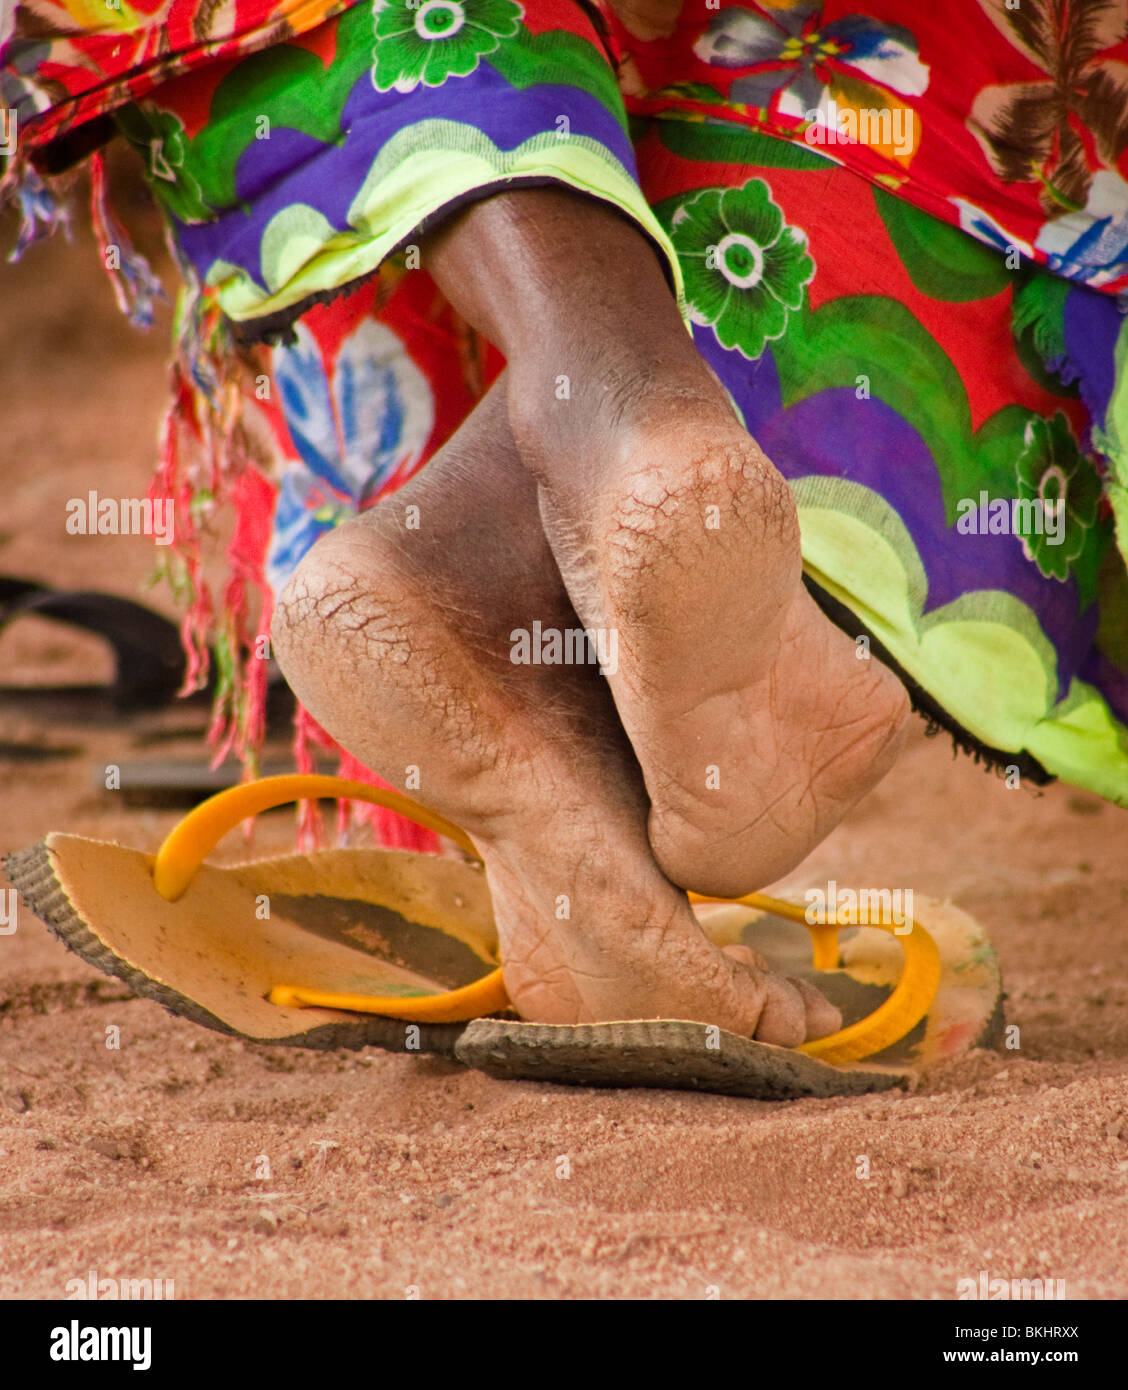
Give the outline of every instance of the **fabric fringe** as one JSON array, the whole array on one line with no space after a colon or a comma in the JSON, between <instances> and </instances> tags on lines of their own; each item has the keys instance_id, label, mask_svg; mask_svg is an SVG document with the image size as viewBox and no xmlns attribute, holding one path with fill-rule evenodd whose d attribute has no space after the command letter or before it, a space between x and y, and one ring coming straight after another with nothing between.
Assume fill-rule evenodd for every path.
<instances>
[{"instance_id":1,"label":"fabric fringe","mask_svg":"<svg viewBox=\"0 0 1128 1390\"><path fill-rule=\"evenodd\" d=\"M135 326L147 329L153 324L155 300L166 297L161 283L153 273L146 259L135 250L126 230L110 209L107 193L104 156L98 151L90 157L91 187L91 216L103 263L110 277L119 308Z\"/></svg>"},{"instance_id":2,"label":"fabric fringe","mask_svg":"<svg viewBox=\"0 0 1128 1390\"><path fill-rule=\"evenodd\" d=\"M386 808L363 802L339 800L337 804L337 830L339 843L347 842L351 827L358 822L369 824L378 844L384 847L430 853L442 853L444 841L439 835ZM295 718L294 759L299 773L317 772L314 749L338 755L337 776L368 783L385 790L396 790L359 760L343 750L321 727L300 703ZM298 846L304 853L320 847L324 844L324 823L316 801L307 801L300 804L298 819Z\"/></svg>"},{"instance_id":3,"label":"fabric fringe","mask_svg":"<svg viewBox=\"0 0 1128 1390\"><path fill-rule=\"evenodd\" d=\"M161 552L155 577L168 583L181 613L181 637L187 659L181 697L211 687L214 707L207 737L214 767L235 755L248 779L257 775L265 727L273 595L265 571L278 490L269 477L272 457L247 429L244 416L249 377L265 371L260 348L238 343L215 301L179 257L170 236L170 249L187 281L177 300L169 377L170 399L160 428L158 464L147 497L172 503L174 542ZM120 309L136 327L150 328L163 287L110 207L104 158L97 152L90 157L90 213L100 252ZM70 236L70 211L29 163L12 161L0 181L0 205L17 200L22 223L11 261L62 226ZM446 840L393 812L367 803L341 801L337 810L337 836L343 843L358 826L368 826L379 845L442 854ZM368 767L341 748L299 703L295 713L293 751L298 771L316 771L315 751L336 758L338 775L394 790ZM484 341L465 325L458 338L464 375L479 396L484 388ZM304 851L324 843L324 825L316 801L299 807L297 840ZM227 577L218 599L207 580L208 560L215 557L222 521L231 519L231 536L224 549Z\"/></svg>"},{"instance_id":4,"label":"fabric fringe","mask_svg":"<svg viewBox=\"0 0 1128 1390\"><path fill-rule=\"evenodd\" d=\"M241 378L247 366L231 352L218 307L189 287L179 306L173 362L170 369L171 402L162 426L160 461L149 495L172 501L174 522L173 558L165 572L184 611L182 631L188 662L182 695L214 683L213 715L208 735L216 766L234 752L251 777L257 773L258 751L264 735L272 595L265 577L265 563L277 490L257 461L243 425ZM228 577L218 603L205 577L205 552L215 545L218 520L226 514L233 518L232 534L224 552Z\"/></svg>"},{"instance_id":5,"label":"fabric fringe","mask_svg":"<svg viewBox=\"0 0 1128 1390\"><path fill-rule=\"evenodd\" d=\"M72 232L69 208L65 200L57 198L30 163L18 156L10 160L0 181L0 210L14 202L19 206L20 226L16 242L7 258L10 263L16 263L30 247L52 235L61 227L69 241Z\"/></svg>"}]
</instances>

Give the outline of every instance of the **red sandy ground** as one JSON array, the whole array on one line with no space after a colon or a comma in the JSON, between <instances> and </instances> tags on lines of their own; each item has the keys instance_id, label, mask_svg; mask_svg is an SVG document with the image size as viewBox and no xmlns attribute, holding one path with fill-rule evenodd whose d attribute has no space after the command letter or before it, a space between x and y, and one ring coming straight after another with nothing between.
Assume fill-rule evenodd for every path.
<instances>
[{"instance_id":1,"label":"red sandy ground","mask_svg":"<svg viewBox=\"0 0 1128 1390\"><path fill-rule=\"evenodd\" d=\"M973 1054L929 1077L914 1093L778 1105L679 1093L593 1090L498 1082L443 1061L382 1054L319 1054L242 1045L172 1017L66 954L25 908L14 936L0 936L0 1296L63 1297L73 1277L174 1279L176 1297L404 1297L410 1287L426 1298L723 1297L954 1298L961 1277L1064 1278L1069 1298L1118 1298L1128 1294L1128 1012L1125 1008L1124 927L1127 897L1124 812L1061 786L1041 796L1014 789L918 735L894 773L789 881L903 885L957 902L987 924L1002 957L1019 1050ZM64 534L64 501L95 486L105 495L139 495L149 474L164 386L162 329L143 337L120 320L88 240L41 247L1 276L4 504L0 571L135 594L153 564L148 541ZM0 763L0 851L26 846L54 828L155 848L174 814L130 810L94 782L108 761L194 753L196 743L144 745L139 731L45 725L29 701L25 717L4 716L3 739L76 747L68 759ZM100 645L24 620L0 639L0 682L80 680L109 673ZM284 814L263 821L254 847L265 854L287 847L293 822ZM121 1028L121 1050L106 1049L107 1026ZM234 836L225 855L244 857Z\"/></svg>"}]
</instances>

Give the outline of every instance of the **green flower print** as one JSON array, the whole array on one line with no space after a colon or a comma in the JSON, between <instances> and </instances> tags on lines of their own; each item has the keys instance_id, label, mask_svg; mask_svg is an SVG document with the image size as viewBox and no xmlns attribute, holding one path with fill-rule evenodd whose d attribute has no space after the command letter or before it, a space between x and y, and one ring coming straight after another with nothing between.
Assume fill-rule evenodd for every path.
<instances>
[{"instance_id":1,"label":"green flower print","mask_svg":"<svg viewBox=\"0 0 1128 1390\"><path fill-rule=\"evenodd\" d=\"M502 39L516 35L524 10L512 0L374 0L375 32L376 43L373 54L372 81L378 91L412 92L421 84L435 88L453 76L464 76L474 72L482 56L497 49Z\"/></svg>"},{"instance_id":2,"label":"green flower print","mask_svg":"<svg viewBox=\"0 0 1128 1390\"><path fill-rule=\"evenodd\" d=\"M787 225L764 180L755 177L739 189L705 189L677 207L671 219L670 234L682 267L691 322L711 327L720 344L754 360L762 354L766 342L783 336L788 312L802 307L805 286L814 277L815 263L807 253L805 232Z\"/></svg>"},{"instance_id":3,"label":"green flower print","mask_svg":"<svg viewBox=\"0 0 1128 1390\"><path fill-rule=\"evenodd\" d=\"M183 122L172 112L136 105L123 107L117 114L119 128L140 152L145 162L149 185L155 197L179 221L190 224L210 221L215 215L203 198L201 187L193 174L183 166L189 149Z\"/></svg>"},{"instance_id":4,"label":"green flower print","mask_svg":"<svg viewBox=\"0 0 1128 1390\"><path fill-rule=\"evenodd\" d=\"M1097 519L1101 485L1093 466L1080 452L1065 416L1059 411L1050 422L1038 416L1026 425L1023 448L1016 465L1019 501L1047 503L1041 517L1030 508L1015 508L1024 551L1044 575L1064 582L1069 576L1071 562L1079 556Z\"/></svg>"}]
</instances>

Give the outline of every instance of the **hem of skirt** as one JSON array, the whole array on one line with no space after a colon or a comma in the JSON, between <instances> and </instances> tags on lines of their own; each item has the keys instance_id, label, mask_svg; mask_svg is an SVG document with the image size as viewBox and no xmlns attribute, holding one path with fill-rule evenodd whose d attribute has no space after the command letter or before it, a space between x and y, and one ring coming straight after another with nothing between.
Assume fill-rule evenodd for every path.
<instances>
[{"instance_id":1,"label":"hem of skirt","mask_svg":"<svg viewBox=\"0 0 1128 1390\"><path fill-rule=\"evenodd\" d=\"M548 175L500 179L477 187L455 197L425 217L393 246L375 268L336 286L309 294L294 304L267 314L244 319L235 319L225 315L233 340L241 346L292 344L296 341L295 324L312 307L328 304L356 290L371 279L380 275L388 260L401 252L417 238L434 232L446 220L476 203L513 189L518 183L522 190L532 188L562 188L577 191L574 184L560 177ZM651 243L672 293L677 294L677 287L665 250L655 242L649 230L628 213L620 204L590 193L617 212L643 233Z\"/></svg>"},{"instance_id":2,"label":"hem of skirt","mask_svg":"<svg viewBox=\"0 0 1128 1390\"><path fill-rule=\"evenodd\" d=\"M804 573L804 585L826 617L850 637L866 636L871 653L894 673L907 690L913 710L927 720L926 736L934 737L942 730L952 737L954 751L963 753L1000 775L1017 768L1020 777L1038 786L1047 786L1058 779L1029 753L1007 751L990 746L964 729L924 687L912 677L847 605L833 597Z\"/></svg>"},{"instance_id":3,"label":"hem of skirt","mask_svg":"<svg viewBox=\"0 0 1128 1390\"><path fill-rule=\"evenodd\" d=\"M674 248L643 196L633 173L597 147L556 151L554 147L533 148L541 137L534 137L512 154L526 167L478 171L449 169L439 176L425 169L409 184L410 159L400 161L396 168L397 184L381 206L381 221L387 224L386 230L359 236L344 245L334 247L318 268L310 269L321 255L307 257L274 292L255 282L245 269L231 265L215 282L200 267L196 268L242 341L254 341L263 333L283 333L316 297L360 281L378 271L387 260L461 210L492 195L531 187L567 189L611 207L641 231L657 256L683 318L685 306L680 267ZM450 151L454 167L461 152L475 156L472 139L465 152L455 139ZM366 209L363 221L371 221L372 209Z\"/></svg>"}]
</instances>

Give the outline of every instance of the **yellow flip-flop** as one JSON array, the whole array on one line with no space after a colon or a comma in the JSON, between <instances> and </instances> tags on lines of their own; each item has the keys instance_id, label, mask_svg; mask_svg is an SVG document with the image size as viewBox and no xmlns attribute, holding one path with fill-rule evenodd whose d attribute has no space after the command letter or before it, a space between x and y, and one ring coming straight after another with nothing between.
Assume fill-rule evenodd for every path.
<instances>
[{"instance_id":1,"label":"yellow flip-flop","mask_svg":"<svg viewBox=\"0 0 1128 1390\"><path fill-rule=\"evenodd\" d=\"M1001 982L993 951L979 925L951 905L920 900L916 916L900 923L870 923L839 944L842 929L857 925L841 915L812 923L804 906L755 893L734 903L691 896L705 931L721 945L744 940L790 974L806 974L843 1009L844 1028L793 1051L753 1042L706 1025L680 1020L627 1021L575 1026L530 1024L516 1019L505 991L485 876L472 841L459 827L401 795L333 777L295 775L266 778L219 793L185 816L154 856L116 845L58 833L5 862L10 876L28 904L68 946L136 991L203 1025L262 1042L331 1047L373 1044L397 1050L441 1051L496 1075L592 1084L688 1087L775 1098L886 1088L941 1056L996 1041L1001 1027ZM391 850L328 850L221 868L204 863L217 841L247 817L290 801L318 797L364 800L387 807L448 837L468 855L466 860ZM798 952L804 939L814 958L807 966Z\"/></svg>"}]
</instances>

